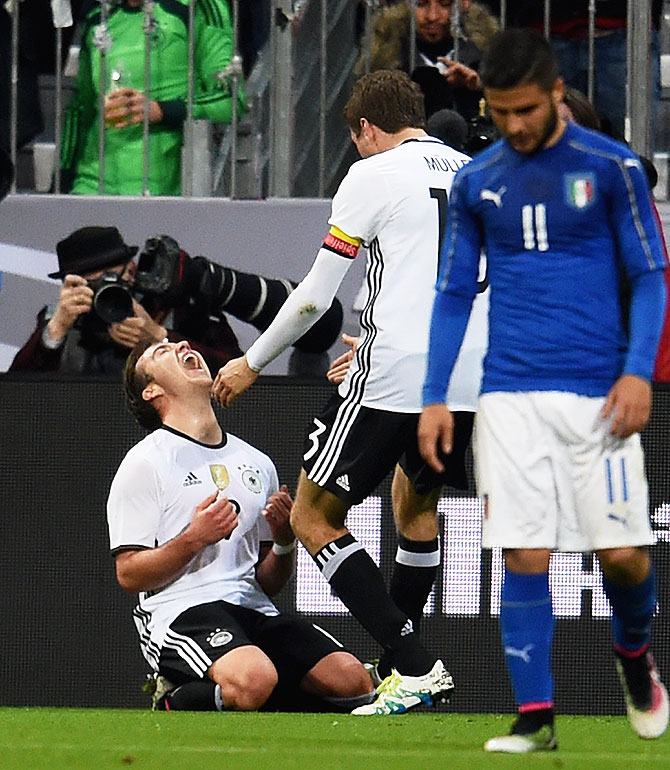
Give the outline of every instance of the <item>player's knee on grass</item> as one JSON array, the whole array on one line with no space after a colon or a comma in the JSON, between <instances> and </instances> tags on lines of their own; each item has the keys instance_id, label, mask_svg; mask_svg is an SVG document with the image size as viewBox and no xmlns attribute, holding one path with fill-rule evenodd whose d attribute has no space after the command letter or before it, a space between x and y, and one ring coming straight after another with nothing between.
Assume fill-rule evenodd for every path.
<instances>
[{"instance_id":1,"label":"player's knee on grass","mask_svg":"<svg viewBox=\"0 0 670 770\"><path fill-rule=\"evenodd\" d=\"M359 660L349 652L339 651L327 655L306 674L301 685L307 691L324 698L354 698L370 693L373 689L369 675Z\"/></svg>"},{"instance_id":2,"label":"player's knee on grass","mask_svg":"<svg viewBox=\"0 0 670 770\"><path fill-rule=\"evenodd\" d=\"M221 688L222 701L226 709L243 711L259 709L267 701L278 682L277 672L271 661L259 648L249 646L236 649L218 659L210 669L210 676Z\"/></svg>"}]
</instances>

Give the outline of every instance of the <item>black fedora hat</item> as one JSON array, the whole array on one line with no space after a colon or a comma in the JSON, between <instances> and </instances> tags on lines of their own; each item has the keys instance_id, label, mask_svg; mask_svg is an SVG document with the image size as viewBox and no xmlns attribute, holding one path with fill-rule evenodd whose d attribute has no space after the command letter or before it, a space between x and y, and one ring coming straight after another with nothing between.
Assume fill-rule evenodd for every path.
<instances>
[{"instance_id":1,"label":"black fedora hat","mask_svg":"<svg viewBox=\"0 0 670 770\"><path fill-rule=\"evenodd\" d=\"M119 231L116 227L89 226L78 229L62 240L58 242L56 248L59 266L59 271L48 274L52 278L62 278L68 274L82 274L124 263L130 260L138 251L138 247L126 245Z\"/></svg>"}]
</instances>

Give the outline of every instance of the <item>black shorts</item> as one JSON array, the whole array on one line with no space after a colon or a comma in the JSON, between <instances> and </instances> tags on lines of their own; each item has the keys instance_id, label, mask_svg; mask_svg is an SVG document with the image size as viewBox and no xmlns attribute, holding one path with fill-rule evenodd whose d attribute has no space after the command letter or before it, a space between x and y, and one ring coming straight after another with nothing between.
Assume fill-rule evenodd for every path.
<instances>
[{"instance_id":1,"label":"black shorts","mask_svg":"<svg viewBox=\"0 0 670 770\"><path fill-rule=\"evenodd\" d=\"M303 468L308 478L350 505L358 504L369 495L398 463L412 483L416 492L422 496L446 484L458 489L468 489L465 455L471 436L474 417L472 412L454 412L454 435L452 452L448 455L440 454L446 468L442 474L435 473L423 460L419 452L417 434L419 413L398 413L354 405L335 394L320 415L314 419L304 443Z\"/></svg>"},{"instance_id":2,"label":"black shorts","mask_svg":"<svg viewBox=\"0 0 670 770\"><path fill-rule=\"evenodd\" d=\"M306 673L325 656L344 649L340 643L321 629L295 616L287 615L267 616L259 612L222 601L215 601L192 607L180 614L171 624L161 651L158 672L176 685L205 677L207 670L215 660L237 647L252 645L259 647L272 661L278 673L280 683L290 687L298 685Z\"/></svg>"}]
</instances>

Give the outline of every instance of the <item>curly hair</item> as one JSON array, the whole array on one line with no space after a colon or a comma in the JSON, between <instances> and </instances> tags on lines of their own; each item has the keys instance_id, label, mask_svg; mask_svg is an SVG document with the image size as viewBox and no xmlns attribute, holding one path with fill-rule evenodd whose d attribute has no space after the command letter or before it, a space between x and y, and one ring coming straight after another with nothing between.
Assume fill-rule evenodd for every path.
<instances>
[{"instance_id":1,"label":"curly hair","mask_svg":"<svg viewBox=\"0 0 670 770\"><path fill-rule=\"evenodd\" d=\"M126 361L123 380L126 406L138 423L143 427L151 431L161 427L162 421L155 407L142 397L143 390L152 380L151 375L137 369L137 364L141 356L153 343L146 341L138 344L131 352Z\"/></svg>"}]
</instances>

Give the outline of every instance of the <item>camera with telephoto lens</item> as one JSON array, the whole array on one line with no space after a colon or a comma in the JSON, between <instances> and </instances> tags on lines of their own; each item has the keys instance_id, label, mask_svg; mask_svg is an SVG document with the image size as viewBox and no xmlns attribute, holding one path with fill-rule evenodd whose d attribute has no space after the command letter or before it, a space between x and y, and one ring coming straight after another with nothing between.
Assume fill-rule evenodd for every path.
<instances>
[{"instance_id":1,"label":"camera with telephoto lens","mask_svg":"<svg viewBox=\"0 0 670 770\"><path fill-rule=\"evenodd\" d=\"M88 285L94 292L92 307L94 314L107 325L121 321L134 315L133 304L133 298L130 285L119 275L113 272L106 272L98 278L88 281Z\"/></svg>"},{"instance_id":2,"label":"camera with telephoto lens","mask_svg":"<svg viewBox=\"0 0 670 770\"><path fill-rule=\"evenodd\" d=\"M147 239L139 257L134 286L138 290L152 295L175 298L182 293L185 265L189 260L188 256L174 239L166 235L160 235Z\"/></svg>"}]
</instances>

